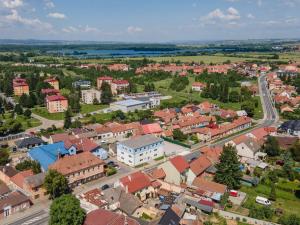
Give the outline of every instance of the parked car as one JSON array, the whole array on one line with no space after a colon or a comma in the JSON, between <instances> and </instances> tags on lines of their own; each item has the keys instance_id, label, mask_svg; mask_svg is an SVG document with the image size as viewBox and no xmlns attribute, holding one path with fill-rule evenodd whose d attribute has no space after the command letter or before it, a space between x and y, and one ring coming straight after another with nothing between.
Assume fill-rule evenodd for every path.
<instances>
[{"instance_id":1,"label":"parked car","mask_svg":"<svg viewBox=\"0 0 300 225\"><path fill-rule=\"evenodd\" d=\"M104 184L101 188L101 190L105 190L109 188L109 185L108 184Z\"/></svg>"},{"instance_id":2,"label":"parked car","mask_svg":"<svg viewBox=\"0 0 300 225\"><path fill-rule=\"evenodd\" d=\"M271 203L268 199L263 197L257 196L256 199L256 203L258 203L266 206L270 206L271 204Z\"/></svg>"}]
</instances>

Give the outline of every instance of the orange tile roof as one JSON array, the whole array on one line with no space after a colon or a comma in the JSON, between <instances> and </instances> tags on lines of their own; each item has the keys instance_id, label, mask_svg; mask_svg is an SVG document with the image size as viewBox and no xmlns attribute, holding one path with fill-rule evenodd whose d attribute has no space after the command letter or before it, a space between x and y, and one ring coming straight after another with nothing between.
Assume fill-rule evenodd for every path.
<instances>
[{"instance_id":1,"label":"orange tile roof","mask_svg":"<svg viewBox=\"0 0 300 225\"><path fill-rule=\"evenodd\" d=\"M33 171L30 169L28 170L22 171L18 173L11 178L11 181L17 185L18 187L23 188L25 178L30 176L34 175Z\"/></svg>"},{"instance_id":2,"label":"orange tile roof","mask_svg":"<svg viewBox=\"0 0 300 225\"><path fill-rule=\"evenodd\" d=\"M141 190L146 188L150 186L151 185L151 181L148 175L147 176L144 172L138 171L122 178L120 178L120 182L124 187L124 188L128 190L129 193L134 193Z\"/></svg>"},{"instance_id":3,"label":"orange tile roof","mask_svg":"<svg viewBox=\"0 0 300 225\"><path fill-rule=\"evenodd\" d=\"M222 184L217 183L212 181L205 180L204 178L196 177L193 182L192 184L197 187L200 189L198 190L206 191L214 193L214 192L224 194L226 192L227 188L227 186Z\"/></svg>"},{"instance_id":4,"label":"orange tile roof","mask_svg":"<svg viewBox=\"0 0 300 225\"><path fill-rule=\"evenodd\" d=\"M177 170L179 173L183 173L185 170L189 168L189 164L188 163L183 156L176 156L172 158L171 157L170 161Z\"/></svg>"},{"instance_id":5,"label":"orange tile roof","mask_svg":"<svg viewBox=\"0 0 300 225\"><path fill-rule=\"evenodd\" d=\"M206 169L212 165L208 158L204 155L201 155L198 159L195 160L190 164L190 168L195 175L197 176L204 172Z\"/></svg>"},{"instance_id":6,"label":"orange tile roof","mask_svg":"<svg viewBox=\"0 0 300 225\"><path fill-rule=\"evenodd\" d=\"M150 134L161 133L163 131L159 124L157 123L154 123L150 124L142 125L142 129L144 134Z\"/></svg>"},{"instance_id":7,"label":"orange tile roof","mask_svg":"<svg viewBox=\"0 0 300 225\"><path fill-rule=\"evenodd\" d=\"M71 139L67 140L64 142L65 146L65 148L69 149L72 146L74 146L78 152L85 152L94 150L100 146L93 141L87 138L77 138L75 139Z\"/></svg>"}]
</instances>

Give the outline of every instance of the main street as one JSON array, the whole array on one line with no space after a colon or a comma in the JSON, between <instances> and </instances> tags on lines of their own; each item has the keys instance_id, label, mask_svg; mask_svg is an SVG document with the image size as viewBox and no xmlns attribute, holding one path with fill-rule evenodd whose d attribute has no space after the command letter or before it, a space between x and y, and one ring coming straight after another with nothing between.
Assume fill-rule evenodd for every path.
<instances>
[{"instance_id":1,"label":"main street","mask_svg":"<svg viewBox=\"0 0 300 225\"><path fill-rule=\"evenodd\" d=\"M264 117L256 126L252 128L226 138L207 145L223 145L227 142L235 138L236 137L249 132L254 129L261 127L265 127L277 124L279 118L268 89L266 79L266 75L261 75L258 79L260 94L261 102L263 107ZM36 210L32 210L31 213L27 211L23 212L23 214L16 214L13 219L8 217L9 221L4 221L4 225L46 225L49 218L49 209L43 207L43 211L38 205L34 206ZM119 178L128 174L134 171L139 170L137 169L132 170L132 171L120 174L117 174L111 177L102 178L101 180L95 181L90 184L88 183L83 185L79 187L75 190L75 194L80 194L84 192L100 186L106 183L111 184L118 180ZM148 170L158 165L154 165L154 166L146 168L140 168ZM195 151L199 151L199 149L195 149Z\"/></svg>"}]
</instances>

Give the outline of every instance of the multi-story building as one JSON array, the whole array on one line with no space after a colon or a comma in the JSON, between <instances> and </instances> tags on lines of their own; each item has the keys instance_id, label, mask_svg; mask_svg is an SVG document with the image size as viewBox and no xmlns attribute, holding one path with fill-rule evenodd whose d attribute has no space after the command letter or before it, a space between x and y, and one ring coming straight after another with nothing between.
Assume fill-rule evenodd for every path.
<instances>
[{"instance_id":1,"label":"multi-story building","mask_svg":"<svg viewBox=\"0 0 300 225\"><path fill-rule=\"evenodd\" d=\"M101 101L101 91L94 89L91 89L87 90L82 90L81 93L81 99L83 103L88 104L93 104L94 100L96 99L98 102L99 104Z\"/></svg>"},{"instance_id":2,"label":"multi-story building","mask_svg":"<svg viewBox=\"0 0 300 225\"><path fill-rule=\"evenodd\" d=\"M59 90L59 81L55 78L51 78L44 80L44 82L49 83L54 89Z\"/></svg>"},{"instance_id":3,"label":"multi-story building","mask_svg":"<svg viewBox=\"0 0 300 225\"><path fill-rule=\"evenodd\" d=\"M30 95L29 94L29 86L26 81L26 79L19 78L15 78L13 81L13 83L14 95L19 96L23 95L24 94Z\"/></svg>"},{"instance_id":4,"label":"multi-story building","mask_svg":"<svg viewBox=\"0 0 300 225\"><path fill-rule=\"evenodd\" d=\"M74 82L73 81L72 85L74 88L78 88L79 87L83 89L90 89L91 87L91 81L85 80L79 80Z\"/></svg>"},{"instance_id":5,"label":"multi-story building","mask_svg":"<svg viewBox=\"0 0 300 225\"><path fill-rule=\"evenodd\" d=\"M105 173L104 168L104 161L100 159L91 153L89 152L84 152L77 155L66 156L58 160L48 168L56 170L67 178L70 187L74 187L87 182L103 177Z\"/></svg>"},{"instance_id":6,"label":"multi-story building","mask_svg":"<svg viewBox=\"0 0 300 225\"><path fill-rule=\"evenodd\" d=\"M62 112L66 111L68 108L68 99L61 95L53 95L51 96L47 96L45 100L46 100L46 106L49 113L53 113Z\"/></svg>"},{"instance_id":7,"label":"multi-story building","mask_svg":"<svg viewBox=\"0 0 300 225\"><path fill-rule=\"evenodd\" d=\"M128 140L120 142L117 143L117 159L122 162L130 166L134 167L138 165L142 164L164 155L164 148L163 139L157 137L153 135L143 135L145 136L140 136L134 137Z\"/></svg>"},{"instance_id":8,"label":"multi-story building","mask_svg":"<svg viewBox=\"0 0 300 225\"><path fill-rule=\"evenodd\" d=\"M105 82L109 84L110 85L112 84L113 78L108 76L104 76L102 77L98 77L97 80L97 89L101 89L102 83Z\"/></svg>"},{"instance_id":9,"label":"multi-story building","mask_svg":"<svg viewBox=\"0 0 300 225\"><path fill-rule=\"evenodd\" d=\"M126 80L113 80L113 82L111 84L111 88L112 94L116 95L117 94L121 93L125 93L127 89L129 86L129 82Z\"/></svg>"}]
</instances>

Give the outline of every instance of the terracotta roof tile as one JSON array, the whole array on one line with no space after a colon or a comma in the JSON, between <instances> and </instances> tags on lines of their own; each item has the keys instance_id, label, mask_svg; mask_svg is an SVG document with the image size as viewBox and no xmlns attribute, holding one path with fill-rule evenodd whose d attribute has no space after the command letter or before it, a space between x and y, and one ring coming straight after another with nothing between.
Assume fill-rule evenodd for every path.
<instances>
[{"instance_id":1,"label":"terracotta roof tile","mask_svg":"<svg viewBox=\"0 0 300 225\"><path fill-rule=\"evenodd\" d=\"M188 163L183 156L176 156L170 159L171 164L172 163L179 173L183 173L185 170L189 168L189 164Z\"/></svg>"}]
</instances>

